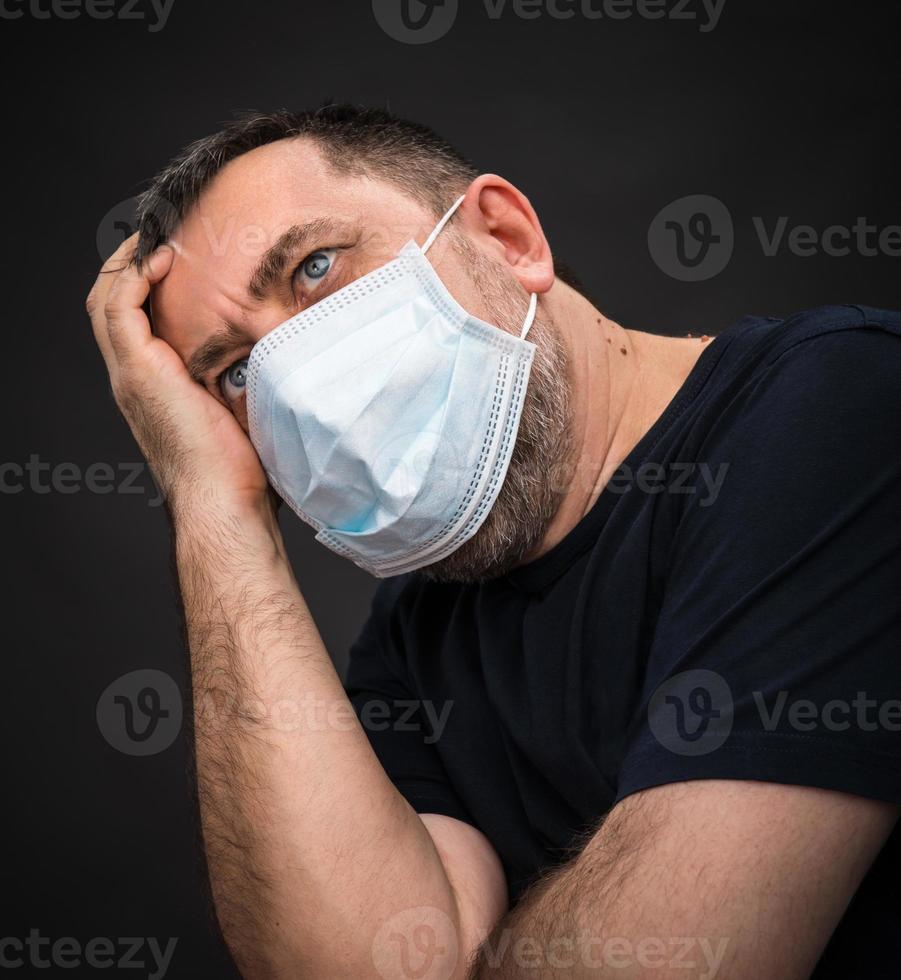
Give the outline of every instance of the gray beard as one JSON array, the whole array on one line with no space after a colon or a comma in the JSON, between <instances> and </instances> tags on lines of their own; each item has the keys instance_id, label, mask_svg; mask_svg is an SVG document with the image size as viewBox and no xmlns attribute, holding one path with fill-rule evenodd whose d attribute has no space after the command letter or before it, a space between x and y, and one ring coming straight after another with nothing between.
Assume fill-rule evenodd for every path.
<instances>
[{"instance_id":1,"label":"gray beard","mask_svg":"<svg viewBox=\"0 0 901 980\"><path fill-rule=\"evenodd\" d=\"M431 581L467 583L499 577L513 568L539 545L565 494L565 480L559 478L567 465L571 443L569 370L565 346L552 321L537 317L527 337L536 347L516 440L503 485L492 508L478 531L450 555L420 570L420 574ZM488 322L518 335L524 316L521 290L506 270L491 263L460 237L454 242L472 271L472 277L484 300Z\"/></svg>"}]
</instances>

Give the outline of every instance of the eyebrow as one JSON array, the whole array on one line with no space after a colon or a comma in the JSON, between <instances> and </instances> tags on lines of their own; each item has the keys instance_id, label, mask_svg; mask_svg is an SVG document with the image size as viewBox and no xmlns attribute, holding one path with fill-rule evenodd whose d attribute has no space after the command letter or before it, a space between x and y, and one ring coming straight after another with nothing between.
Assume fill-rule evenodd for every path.
<instances>
[{"instance_id":1,"label":"eyebrow","mask_svg":"<svg viewBox=\"0 0 901 980\"><path fill-rule=\"evenodd\" d=\"M201 384L205 384L205 377L207 373L221 362L224 356L247 342L246 334L238 327L226 321L224 328L216 332L200 345L191 356L188 363L188 372L192 379Z\"/></svg>"},{"instance_id":2,"label":"eyebrow","mask_svg":"<svg viewBox=\"0 0 901 980\"><path fill-rule=\"evenodd\" d=\"M319 218L300 225L293 225L280 235L276 241L265 253L251 275L247 288L249 295L258 301L264 300L272 286L280 280L290 263L300 252L337 235L343 227L327 218Z\"/></svg>"}]
</instances>

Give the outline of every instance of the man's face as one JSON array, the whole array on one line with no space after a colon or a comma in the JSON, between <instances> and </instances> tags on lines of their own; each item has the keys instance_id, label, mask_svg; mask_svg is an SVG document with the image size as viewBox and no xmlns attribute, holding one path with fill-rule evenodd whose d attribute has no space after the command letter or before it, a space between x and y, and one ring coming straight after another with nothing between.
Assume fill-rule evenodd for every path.
<instances>
[{"instance_id":1,"label":"man's face","mask_svg":"<svg viewBox=\"0 0 901 980\"><path fill-rule=\"evenodd\" d=\"M283 140L247 153L226 164L170 238L176 252L170 273L154 288L152 298L154 331L177 351L196 380L229 409L247 430L246 408L240 366L256 342L281 323L354 280L395 258L400 247L412 238L422 243L436 221L430 211L388 182L336 173L310 140ZM556 494L536 499L535 478L547 473L563 452L567 426L565 353L551 323L538 320L529 337L539 345L517 441L504 487L489 516L477 534L452 555L423 571L435 578L465 580L498 573L533 547L556 508ZM518 332L525 307L523 291L503 261L504 249L487 235L475 243L462 237L449 225L429 252L429 259L451 293L469 312L510 332Z\"/></svg>"},{"instance_id":2,"label":"man's face","mask_svg":"<svg viewBox=\"0 0 901 980\"><path fill-rule=\"evenodd\" d=\"M177 252L170 272L153 291L154 331L171 345L214 396L229 403L241 422L246 425L243 398L227 387L226 368L247 355L254 344L277 325L355 279L395 258L398 250L410 237L422 241L434 223L434 217L422 206L389 183L335 173L310 141L282 140L240 156L224 167L171 238ZM477 315L479 298L467 277L460 275L459 262L441 262L441 275L451 292ZM436 262L449 250L439 239L429 257Z\"/></svg>"}]
</instances>

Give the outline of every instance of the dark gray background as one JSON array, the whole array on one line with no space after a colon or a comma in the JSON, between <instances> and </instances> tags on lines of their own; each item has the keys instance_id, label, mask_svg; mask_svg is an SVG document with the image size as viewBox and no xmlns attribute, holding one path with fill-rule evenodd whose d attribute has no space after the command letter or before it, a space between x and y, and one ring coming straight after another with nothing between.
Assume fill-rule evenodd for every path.
<instances>
[{"instance_id":1,"label":"dark gray background","mask_svg":"<svg viewBox=\"0 0 901 980\"><path fill-rule=\"evenodd\" d=\"M501 173L520 186L536 206L554 250L576 270L606 313L628 326L668 333L714 333L746 313L787 313L829 301L898 307L898 257L763 255L751 217L828 227L865 217L880 226L898 223L898 154L893 144L900 84L888 13L868 5L726 0L717 29L702 33L698 21L522 18L510 6L497 21L469 0L444 38L422 45L399 43L379 28L368 0L261 4L176 0L164 30L148 32L148 21L20 17L0 23L4 52L4 253L7 361L2 462L123 466L141 461L125 424L118 418L82 304L98 268L97 227L110 208L135 194L172 153L242 108L305 107L329 99L378 104L432 125L485 169ZM230 976L231 966L207 920L194 849L194 820L183 739L145 758L123 753L106 741L95 717L100 694L121 675L148 667L166 672L184 690L185 668L171 581L166 520L145 474L136 493L3 491L5 563L4 806L7 824L0 936L92 937L180 937L168 977ZM666 275L648 255L648 226L661 207L690 193L713 195L725 203L735 225L734 253L723 273L688 284ZM306 529L288 513L282 520L302 588L339 666L365 614L374 581L314 543Z\"/></svg>"}]
</instances>

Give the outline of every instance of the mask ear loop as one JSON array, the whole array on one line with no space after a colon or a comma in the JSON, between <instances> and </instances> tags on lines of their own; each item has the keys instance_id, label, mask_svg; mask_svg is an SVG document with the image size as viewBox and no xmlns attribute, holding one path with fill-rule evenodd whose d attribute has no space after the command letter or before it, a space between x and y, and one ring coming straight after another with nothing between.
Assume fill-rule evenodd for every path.
<instances>
[{"instance_id":1,"label":"mask ear loop","mask_svg":"<svg viewBox=\"0 0 901 980\"><path fill-rule=\"evenodd\" d=\"M465 195L459 197L436 225L426 240L421 249L422 254L425 255L445 226L465 199ZM529 307L521 330L520 339L525 339L535 319L537 308L537 293L531 293Z\"/></svg>"},{"instance_id":2,"label":"mask ear loop","mask_svg":"<svg viewBox=\"0 0 901 980\"><path fill-rule=\"evenodd\" d=\"M451 207L440 220L428 237L421 250L424 255L427 252L447 223L465 199L465 195L458 198Z\"/></svg>"},{"instance_id":3,"label":"mask ear loop","mask_svg":"<svg viewBox=\"0 0 901 980\"><path fill-rule=\"evenodd\" d=\"M528 310L519 339L525 339L527 334L533 323L536 315L538 295L533 292L530 296L530 301Z\"/></svg>"}]
</instances>

